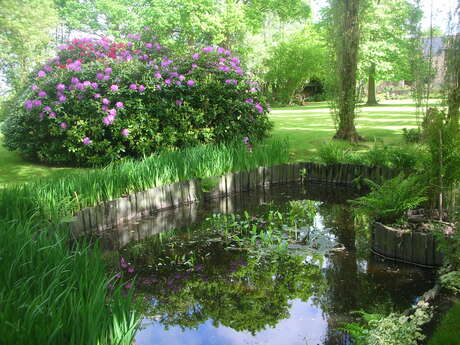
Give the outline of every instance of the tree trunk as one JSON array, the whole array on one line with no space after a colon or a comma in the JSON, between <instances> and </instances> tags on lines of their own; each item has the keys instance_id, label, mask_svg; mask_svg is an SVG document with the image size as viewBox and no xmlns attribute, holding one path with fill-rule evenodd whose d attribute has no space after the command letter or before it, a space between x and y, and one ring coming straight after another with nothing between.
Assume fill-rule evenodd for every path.
<instances>
[{"instance_id":1,"label":"tree trunk","mask_svg":"<svg viewBox=\"0 0 460 345\"><path fill-rule=\"evenodd\" d=\"M359 41L359 22L360 2L363 0L340 0L335 2L336 6L335 10L339 25L338 37L336 43L336 52L338 80L338 95L337 99L338 103L338 130L333 139L339 139L356 142L364 139L358 135L354 121L356 116L355 111L358 57Z\"/></svg>"},{"instance_id":2,"label":"tree trunk","mask_svg":"<svg viewBox=\"0 0 460 345\"><path fill-rule=\"evenodd\" d=\"M374 106L378 105L378 103L376 99L376 85L375 81L376 67L375 63L371 63L371 65L369 69L368 86L368 97L366 105L369 106Z\"/></svg>"}]
</instances>

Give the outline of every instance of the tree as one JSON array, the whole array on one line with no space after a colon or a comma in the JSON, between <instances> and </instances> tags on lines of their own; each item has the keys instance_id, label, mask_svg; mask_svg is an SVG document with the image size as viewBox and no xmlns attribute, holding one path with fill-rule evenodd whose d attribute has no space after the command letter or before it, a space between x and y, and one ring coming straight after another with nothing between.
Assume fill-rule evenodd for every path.
<instances>
[{"instance_id":1,"label":"tree","mask_svg":"<svg viewBox=\"0 0 460 345\"><path fill-rule=\"evenodd\" d=\"M4 0L0 0L0 44L2 48L0 52L1 71L7 84L14 90L19 90L30 72L34 67L37 62L42 60L46 54L47 48L52 39L52 34L57 22L57 14L52 0L18 0L14 1Z\"/></svg>"},{"instance_id":2,"label":"tree","mask_svg":"<svg viewBox=\"0 0 460 345\"><path fill-rule=\"evenodd\" d=\"M361 43L360 52L361 62L359 68L363 75L367 75L368 85L368 96L367 105L377 105L376 92L376 82L379 80L412 80L410 64L410 57L413 52L410 40L411 26L412 24L410 18L415 15L420 20L422 11L407 0L379 0L374 2L370 2L366 10L366 20L362 25Z\"/></svg>"},{"instance_id":3,"label":"tree","mask_svg":"<svg viewBox=\"0 0 460 345\"><path fill-rule=\"evenodd\" d=\"M357 132L354 121L356 116L355 112L358 58L360 34L360 20L366 0L329 0L330 7L329 35L333 42L334 58L336 75L335 86L335 99L337 106L337 115L336 113L338 127L334 139L341 139L356 142L364 139Z\"/></svg>"},{"instance_id":4,"label":"tree","mask_svg":"<svg viewBox=\"0 0 460 345\"><path fill-rule=\"evenodd\" d=\"M267 86L271 92L273 100L283 103L290 103L295 95L310 79L320 77L324 74L326 54L325 50L325 46L318 33L312 25L308 25L302 30L296 33L270 50L270 55L264 64L267 69L264 79Z\"/></svg>"}]
</instances>

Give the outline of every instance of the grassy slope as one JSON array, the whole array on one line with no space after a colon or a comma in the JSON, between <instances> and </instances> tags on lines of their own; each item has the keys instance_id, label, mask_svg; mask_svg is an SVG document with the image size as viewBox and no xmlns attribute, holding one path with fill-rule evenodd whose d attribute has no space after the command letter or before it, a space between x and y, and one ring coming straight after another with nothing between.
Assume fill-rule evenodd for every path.
<instances>
[{"instance_id":1,"label":"grassy slope","mask_svg":"<svg viewBox=\"0 0 460 345\"><path fill-rule=\"evenodd\" d=\"M331 139L335 132L334 124L326 103L317 103L302 107L273 108L271 118L275 124L273 135L275 138L286 137L290 139L292 159L298 161L306 160L315 154L316 148L320 143ZM388 144L397 144L402 142L402 128L416 128L416 112L412 101L406 100L404 101L391 101L375 107L361 107L358 115L357 124L358 132L369 140L364 145L370 145L376 140L382 140Z\"/></svg>"},{"instance_id":2,"label":"grassy slope","mask_svg":"<svg viewBox=\"0 0 460 345\"><path fill-rule=\"evenodd\" d=\"M331 138L335 132L333 121L328 109L327 103L323 102L309 105L283 108L275 108L270 116L276 125L273 134L273 138L278 139L288 137L291 144L291 151L292 159L297 161L306 160L314 154L318 144ZM415 108L410 100L389 102L377 107L365 107L360 110L357 124L359 132L372 142L375 138L383 139L386 144L397 144L402 140L401 128L412 128L416 126ZM15 183L27 182L38 176L58 176L75 169L50 167L24 161L15 153L7 151L1 144L1 135L0 138L0 186Z\"/></svg>"}]
</instances>

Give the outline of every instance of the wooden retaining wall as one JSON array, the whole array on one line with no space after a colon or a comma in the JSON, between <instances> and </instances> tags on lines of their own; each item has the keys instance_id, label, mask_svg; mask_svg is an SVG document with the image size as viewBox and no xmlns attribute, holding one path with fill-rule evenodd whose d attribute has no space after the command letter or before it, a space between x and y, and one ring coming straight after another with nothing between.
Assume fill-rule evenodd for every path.
<instances>
[{"instance_id":1,"label":"wooden retaining wall","mask_svg":"<svg viewBox=\"0 0 460 345\"><path fill-rule=\"evenodd\" d=\"M83 209L75 214L75 220L70 223L71 232L76 236L80 234L94 230L103 230L111 228L132 219L148 215L159 210L174 207L212 198L223 197L235 193L244 192L277 184L300 183L330 183L344 185L353 185L356 181L366 178L376 181L380 181L391 178L397 175L399 171L384 167L371 167L348 164L323 165L309 162L286 164L270 167L260 167L252 170L230 173L214 178L217 182L212 190L206 192L202 192L201 180L196 179L157 187L105 202L93 207Z\"/></svg>"},{"instance_id":2,"label":"wooden retaining wall","mask_svg":"<svg viewBox=\"0 0 460 345\"><path fill-rule=\"evenodd\" d=\"M408 263L424 267L437 267L442 265L442 254L437 250L435 237L430 233L424 233L407 230L399 230L376 222L372 224L372 237L371 246L373 251L377 254L391 260Z\"/></svg>"}]
</instances>

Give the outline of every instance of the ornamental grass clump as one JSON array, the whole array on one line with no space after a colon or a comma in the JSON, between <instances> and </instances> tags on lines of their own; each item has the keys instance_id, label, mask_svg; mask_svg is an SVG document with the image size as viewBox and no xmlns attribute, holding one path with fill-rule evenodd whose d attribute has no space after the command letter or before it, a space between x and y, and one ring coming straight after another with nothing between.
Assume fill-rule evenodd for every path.
<instances>
[{"instance_id":1,"label":"ornamental grass clump","mask_svg":"<svg viewBox=\"0 0 460 345\"><path fill-rule=\"evenodd\" d=\"M192 55L172 58L166 49L157 42L152 32L147 28L142 34L128 35L126 42L119 43L106 39L76 39L61 47L58 55L34 72L16 107L8 117L3 128L6 146L11 150L17 150L30 159L53 164L80 166L103 165L124 157L142 157L162 150L188 147L201 143L220 143L239 137L247 136L257 140L263 138L271 127L267 116L268 110L257 83L249 79L241 67L239 59L226 49L219 47L206 47Z\"/></svg>"}]
</instances>

